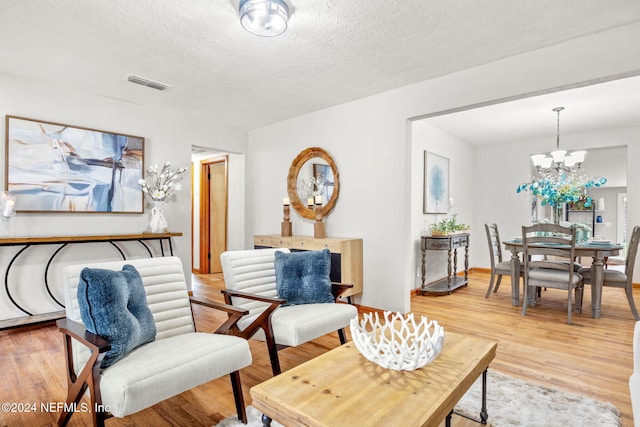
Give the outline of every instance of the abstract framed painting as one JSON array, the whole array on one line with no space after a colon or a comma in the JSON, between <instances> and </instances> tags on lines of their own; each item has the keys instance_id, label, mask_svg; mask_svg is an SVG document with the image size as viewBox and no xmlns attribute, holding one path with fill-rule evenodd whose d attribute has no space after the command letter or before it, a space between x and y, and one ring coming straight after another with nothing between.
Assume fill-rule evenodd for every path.
<instances>
[{"instance_id":1,"label":"abstract framed painting","mask_svg":"<svg viewBox=\"0 0 640 427\"><path fill-rule=\"evenodd\" d=\"M5 178L6 189L16 200L16 211L28 212L103 213L144 213L143 193L138 181L144 174L144 138L135 136L7 115L5 126L6 153Z\"/></svg>"},{"instance_id":2,"label":"abstract framed painting","mask_svg":"<svg viewBox=\"0 0 640 427\"><path fill-rule=\"evenodd\" d=\"M444 214L448 213L449 203L449 159L431 152L424 150L424 197L423 212L429 214Z\"/></svg>"}]
</instances>

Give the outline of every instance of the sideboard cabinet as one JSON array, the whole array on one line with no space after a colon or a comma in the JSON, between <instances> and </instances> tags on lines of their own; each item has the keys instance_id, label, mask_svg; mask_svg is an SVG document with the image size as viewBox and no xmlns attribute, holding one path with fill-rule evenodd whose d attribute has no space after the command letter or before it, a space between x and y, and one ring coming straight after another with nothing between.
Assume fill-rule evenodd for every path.
<instances>
[{"instance_id":1,"label":"sideboard cabinet","mask_svg":"<svg viewBox=\"0 0 640 427\"><path fill-rule=\"evenodd\" d=\"M460 234L441 236L421 236L421 249L422 257L421 261L422 283L421 289L422 295L429 293L444 293L451 294L452 291L462 286L467 286L468 282L469 256L469 245L470 233L460 233ZM447 269L447 277L441 279L429 284L425 284L426 276L426 254L428 250L444 250L448 251ZM464 248L464 277L457 276L456 272L457 264L457 248Z\"/></svg>"},{"instance_id":2,"label":"sideboard cabinet","mask_svg":"<svg viewBox=\"0 0 640 427\"><path fill-rule=\"evenodd\" d=\"M309 236L292 236L284 237L280 235L275 234L271 235L254 235L254 248L270 248L283 247L294 251L321 250L327 247L331 253L331 281L353 285L354 286L342 295L346 297L362 293L363 287L363 240L358 238L337 238L333 237L321 238L316 238Z\"/></svg>"}]
</instances>

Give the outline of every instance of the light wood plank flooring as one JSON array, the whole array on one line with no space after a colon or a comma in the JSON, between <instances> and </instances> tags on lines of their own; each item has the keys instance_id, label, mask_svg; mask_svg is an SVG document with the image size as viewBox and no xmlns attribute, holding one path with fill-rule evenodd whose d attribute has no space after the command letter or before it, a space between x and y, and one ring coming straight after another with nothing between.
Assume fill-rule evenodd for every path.
<instances>
[{"instance_id":1,"label":"light wood plank flooring","mask_svg":"<svg viewBox=\"0 0 640 427\"><path fill-rule=\"evenodd\" d=\"M449 296L412 296L412 311L438 320L446 330L482 336L498 342L498 354L492 365L493 369L513 376L536 381L611 402L622 411L623 426L633 426L628 389L628 378L632 369L632 338L634 322L622 290L605 288L601 319L590 319L590 293L587 286L583 313L573 315L574 325L566 325L566 293L554 290L544 291L541 304L528 310L526 317L521 316L519 307L511 307L509 281L504 282L499 291L488 299L484 297L490 275L474 271L470 276L470 285ZM27 329L0 332L0 402L37 403L39 409L33 413L0 413L0 426L44 426L56 424L58 414L39 411L40 402L64 402L66 385L62 338L53 325ZM229 379L225 376L124 419L109 419L106 426L210 426L235 413ZM340 341L335 333L297 348L287 349L280 353L282 369L287 370L337 346ZM241 371L246 403L250 405L249 387L270 378L271 371L264 343L251 342L253 364ZM219 290L225 286L219 275L194 275L194 294L222 300ZM223 317L203 307L195 306L195 315L199 330L214 330ZM90 426L89 414L78 413L72 417L70 426ZM464 427L477 425L462 418L454 418L454 427Z\"/></svg>"}]
</instances>

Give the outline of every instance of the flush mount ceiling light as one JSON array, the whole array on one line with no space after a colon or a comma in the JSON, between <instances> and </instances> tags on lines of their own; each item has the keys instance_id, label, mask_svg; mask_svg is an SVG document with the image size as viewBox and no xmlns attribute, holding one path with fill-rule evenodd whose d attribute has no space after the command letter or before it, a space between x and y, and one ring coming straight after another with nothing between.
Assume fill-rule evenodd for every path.
<instances>
[{"instance_id":1,"label":"flush mount ceiling light","mask_svg":"<svg viewBox=\"0 0 640 427\"><path fill-rule=\"evenodd\" d=\"M239 7L240 21L243 28L252 34L264 37L271 37L281 35L287 28L287 24L289 16L289 5L283 0L240 0Z\"/></svg>"}]
</instances>

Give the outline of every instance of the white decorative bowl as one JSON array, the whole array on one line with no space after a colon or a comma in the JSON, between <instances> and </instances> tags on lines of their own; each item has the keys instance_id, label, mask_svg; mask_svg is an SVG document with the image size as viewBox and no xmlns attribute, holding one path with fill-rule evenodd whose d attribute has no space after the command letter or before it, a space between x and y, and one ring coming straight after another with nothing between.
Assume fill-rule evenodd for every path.
<instances>
[{"instance_id":1,"label":"white decorative bowl","mask_svg":"<svg viewBox=\"0 0 640 427\"><path fill-rule=\"evenodd\" d=\"M350 321L350 328L352 339L360 353L368 360L388 369L397 370L414 370L422 367L432 362L441 352L444 341L444 329L434 320L430 321L425 317L421 316L421 320L417 323L412 312L405 317L401 314L385 311L383 322L377 312L366 314L359 323L357 316Z\"/></svg>"}]
</instances>

